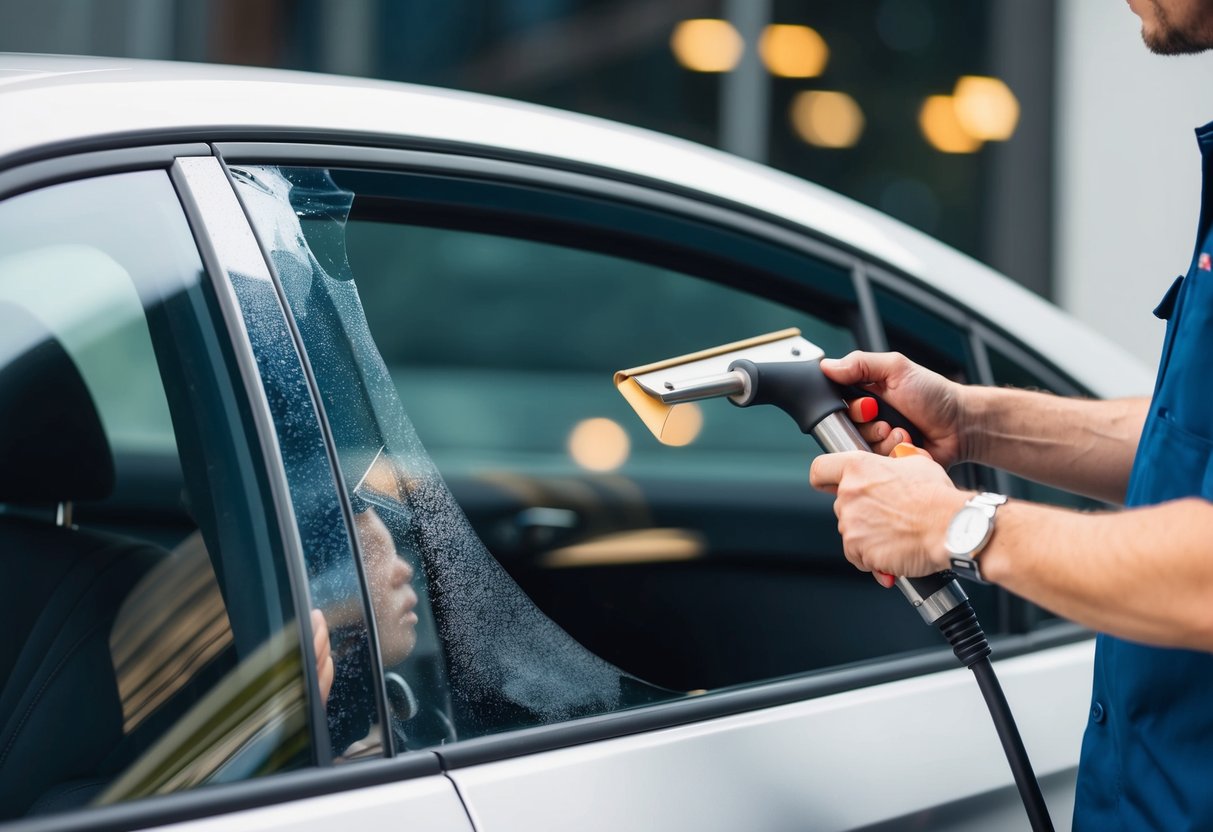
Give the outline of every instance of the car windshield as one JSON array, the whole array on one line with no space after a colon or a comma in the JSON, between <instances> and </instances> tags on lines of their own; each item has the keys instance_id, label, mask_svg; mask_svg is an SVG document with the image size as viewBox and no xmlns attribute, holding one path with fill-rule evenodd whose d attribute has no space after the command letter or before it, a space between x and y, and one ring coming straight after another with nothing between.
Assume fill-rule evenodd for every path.
<instances>
[{"instance_id":1,"label":"car windshield","mask_svg":"<svg viewBox=\"0 0 1213 832\"><path fill-rule=\"evenodd\" d=\"M276 270L308 356L337 449L342 476L351 500L391 702L399 723L396 744L413 747L604 712L674 696L621 671L588 651L538 609L482 544L422 444L370 332L345 249L346 227L354 194L337 186L325 170L244 167L234 170L238 190ZM312 589L322 609L329 592L323 572L312 572Z\"/></svg>"}]
</instances>

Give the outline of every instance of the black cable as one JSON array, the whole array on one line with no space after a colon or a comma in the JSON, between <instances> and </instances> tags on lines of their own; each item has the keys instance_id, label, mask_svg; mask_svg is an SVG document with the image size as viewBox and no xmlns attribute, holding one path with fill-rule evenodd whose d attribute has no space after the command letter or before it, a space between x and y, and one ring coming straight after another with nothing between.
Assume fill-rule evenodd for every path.
<instances>
[{"instance_id":1,"label":"black cable","mask_svg":"<svg viewBox=\"0 0 1213 832\"><path fill-rule=\"evenodd\" d=\"M970 666L975 676L990 712L1017 785L1033 830L1047 830L1051 832L1054 828L1041 791L1001 686L987 657Z\"/></svg>"},{"instance_id":2,"label":"black cable","mask_svg":"<svg viewBox=\"0 0 1213 832\"><path fill-rule=\"evenodd\" d=\"M1032 832L1053 832L1054 828L1048 810L1007 701L989 659L990 647L968 599L937 620L936 625L952 647L958 659L973 671L992 718L1030 822Z\"/></svg>"}]
</instances>

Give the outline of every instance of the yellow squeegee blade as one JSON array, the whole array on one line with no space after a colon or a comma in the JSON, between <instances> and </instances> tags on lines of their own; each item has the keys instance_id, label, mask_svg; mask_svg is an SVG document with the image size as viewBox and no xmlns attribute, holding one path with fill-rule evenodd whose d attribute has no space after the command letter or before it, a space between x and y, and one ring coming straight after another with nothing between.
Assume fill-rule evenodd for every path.
<instances>
[{"instance_id":1,"label":"yellow squeegee blade","mask_svg":"<svg viewBox=\"0 0 1213 832\"><path fill-rule=\"evenodd\" d=\"M757 346L801 335L797 327L778 331L621 371L614 373L614 382L618 390L657 439L666 445L686 445L693 439L701 424L701 415L694 404L669 405L649 393L636 381L636 377L670 368L703 361L734 352L740 353Z\"/></svg>"}]
</instances>

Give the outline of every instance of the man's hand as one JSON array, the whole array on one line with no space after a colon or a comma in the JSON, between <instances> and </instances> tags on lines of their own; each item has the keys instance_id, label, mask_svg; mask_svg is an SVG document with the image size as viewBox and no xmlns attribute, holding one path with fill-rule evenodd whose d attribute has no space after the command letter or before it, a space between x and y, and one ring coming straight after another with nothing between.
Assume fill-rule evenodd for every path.
<instances>
[{"instance_id":1,"label":"man's hand","mask_svg":"<svg viewBox=\"0 0 1213 832\"><path fill-rule=\"evenodd\" d=\"M961 403L964 387L910 361L899 353L872 353L855 351L840 359L822 359L821 368L824 374L836 383L867 388L899 411L923 433L925 450L945 468L969 457L964 434L964 415ZM875 452L882 456L890 454L895 446L909 439L903 430L893 428L885 421L873 421L876 415L875 400L865 397L851 401L849 414Z\"/></svg>"},{"instance_id":2,"label":"man's hand","mask_svg":"<svg viewBox=\"0 0 1213 832\"><path fill-rule=\"evenodd\" d=\"M895 459L862 452L822 454L813 461L809 479L814 488L836 495L834 508L847 559L859 569L913 577L934 573L948 567L943 544L948 523L970 495L956 489L942 467L924 453L914 453Z\"/></svg>"}]
</instances>

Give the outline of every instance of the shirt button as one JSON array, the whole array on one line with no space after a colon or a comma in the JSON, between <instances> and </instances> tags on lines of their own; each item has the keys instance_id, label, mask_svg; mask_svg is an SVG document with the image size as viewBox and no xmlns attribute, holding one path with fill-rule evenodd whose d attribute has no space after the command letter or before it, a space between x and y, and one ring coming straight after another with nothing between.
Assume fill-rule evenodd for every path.
<instances>
[{"instance_id":1,"label":"shirt button","mask_svg":"<svg viewBox=\"0 0 1213 832\"><path fill-rule=\"evenodd\" d=\"M1091 719L1097 724L1105 722L1106 715L1104 707L1099 701L1095 701L1092 706L1091 711Z\"/></svg>"}]
</instances>

